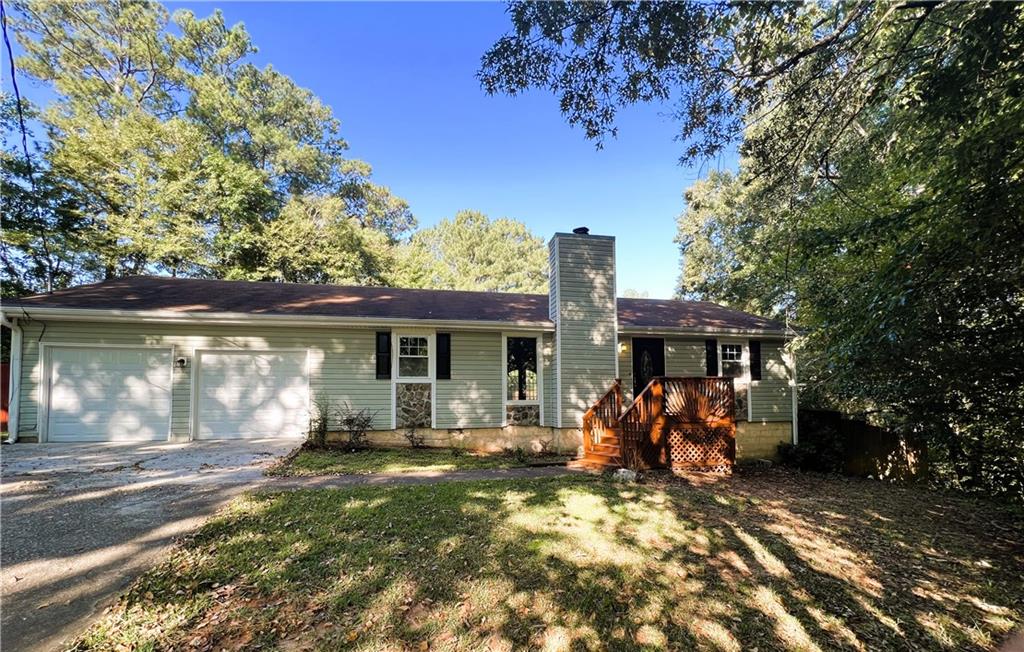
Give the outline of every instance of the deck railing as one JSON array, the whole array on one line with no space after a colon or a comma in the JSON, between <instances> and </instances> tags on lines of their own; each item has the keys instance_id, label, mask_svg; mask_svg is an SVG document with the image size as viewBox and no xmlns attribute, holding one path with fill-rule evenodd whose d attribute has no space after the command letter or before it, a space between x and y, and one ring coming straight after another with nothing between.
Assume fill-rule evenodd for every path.
<instances>
[{"instance_id":1,"label":"deck railing","mask_svg":"<svg viewBox=\"0 0 1024 652\"><path fill-rule=\"evenodd\" d=\"M619 425L619 415L621 414L623 398L620 379L616 379L611 388L583 415L583 442L584 454L592 452L594 444L600 443L603 438L617 433Z\"/></svg>"},{"instance_id":2,"label":"deck railing","mask_svg":"<svg viewBox=\"0 0 1024 652\"><path fill-rule=\"evenodd\" d=\"M624 464L633 469L662 467L724 470L733 464L735 457L734 387L732 378L712 377L705 378L657 377L652 379L619 418L622 435L621 452Z\"/></svg>"}]
</instances>

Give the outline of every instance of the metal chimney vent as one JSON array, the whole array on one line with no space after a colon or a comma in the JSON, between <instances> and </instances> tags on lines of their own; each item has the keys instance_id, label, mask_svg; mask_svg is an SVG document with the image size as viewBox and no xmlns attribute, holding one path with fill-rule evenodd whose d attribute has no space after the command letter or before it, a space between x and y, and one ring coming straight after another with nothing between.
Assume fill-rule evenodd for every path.
<instances>
[{"instance_id":1,"label":"metal chimney vent","mask_svg":"<svg viewBox=\"0 0 1024 652\"><path fill-rule=\"evenodd\" d=\"M579 235L589 235L589 227L582 226L573 229L572 233Z\"/></svg>"}]
</instances>

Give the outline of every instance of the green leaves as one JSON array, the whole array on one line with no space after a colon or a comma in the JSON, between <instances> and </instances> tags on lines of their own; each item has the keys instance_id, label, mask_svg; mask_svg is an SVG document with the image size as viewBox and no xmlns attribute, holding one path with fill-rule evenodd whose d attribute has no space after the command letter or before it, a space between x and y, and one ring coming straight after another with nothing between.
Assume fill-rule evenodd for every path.
<instances>
[{"instance_id":1,"label":"green leaves","mask_svg":"<svg viewBox=\"0 0 1024 652\"><path fill-rule=\"evenodd\" d=\"M418 287L442 289L533 293L547 293L547 252L543 239L534 235L520 222L507 218L491 219L477 211L459 211L452 220L444 219L434 227L417 232L407 246L399 250L397 285L405 287Z\"/></svg>"},{"instance_id":2,"label":"green leaves","mask_svg":"<svg viewBox=\"0 0 1024 652\"><path fill-rule=\"evenodd\" d=\"M17 35L26 53L17 63L22 71L52 86L57 98L40 115L48 138L37 153L47 174L57 177L90 222L63 257L77 262L47 273L45 281L29 281L27 289L40 289L98 277L157 272L239 278L374 283L384 281L383 251L416 225L406 203L370 180L370 166L344 157L346 146L330 108L273 67L258 68L245 60L255 49L242 25L228 27L219 11L201 19L184 10L171 15L157 3L73 3L33 0L18 4ZM54 268L44 242L22 238L8 248L9 273L18 278L17 267ZM311 210L323 219L308 219Z\"/></svg>"}]
</instances>

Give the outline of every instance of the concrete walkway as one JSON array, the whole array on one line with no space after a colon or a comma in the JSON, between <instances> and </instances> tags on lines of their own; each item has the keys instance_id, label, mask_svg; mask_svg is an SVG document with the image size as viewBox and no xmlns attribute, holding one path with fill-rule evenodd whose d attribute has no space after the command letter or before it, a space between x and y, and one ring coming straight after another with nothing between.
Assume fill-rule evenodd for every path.
<instances>
[{"instance_id":1,"label":"concrete walkway","mask_svg":"<svg viewBox=\"0 0 1024 652\"><path fill-rule=\"evenodd\" d=\"M413 485L460 481L544 478L576 473L589 473L584 470L568 468L564 466L547 466L504 469L484 469L460 471L434 471L323 476L291 477L268 477L260 486L260 490L282 490L336 488L365 485Z\"/></svg>"}]
</instances>

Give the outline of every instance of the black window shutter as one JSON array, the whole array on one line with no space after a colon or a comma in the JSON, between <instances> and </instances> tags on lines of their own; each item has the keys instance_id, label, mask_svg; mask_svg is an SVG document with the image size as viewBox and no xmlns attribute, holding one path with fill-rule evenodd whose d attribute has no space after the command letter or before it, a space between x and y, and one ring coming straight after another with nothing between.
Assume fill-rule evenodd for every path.
<instances>
[{"instance_id":1,"label":"black window shutter","mask_svg":"<svg viewBox=\"0 0 1024 652\"><path fill-rule=\"evenodd\" d=\"M390 379L391 375L391 336L390 332L376 332L376 379Z\"/></svg>"},{"instance_id":2,"label":"black window shutter","mask_svg":"<svg viewBox=\"0 0 1024 652\"><path fill-rule=\"evenodd\" d=\"M437 333L437 346L436 379L451 379L451 333Z\"/></svg>"},{"instance_id":3,"label":"black window shutter","mask_svg":"<svg viewBox=\"0 0 1024 652\"><path fill-rule=\"evenodd\" d=\"M749 341L750 365L750 374L752 380L761 380L762 375L761 368L761 343L758 339Z\"/></svg>"},{"instance_id":4,"label":"black window shutter","mask_svg":"<svg viewBox=\"0 0 1024 652\"><path fill-rule=\"evenodd\" d=\"M711 377L718 376L718 355L717 340L713 339L708 339L705 341L706 357L706 376Z\"/></svg>"}]
</instances>

